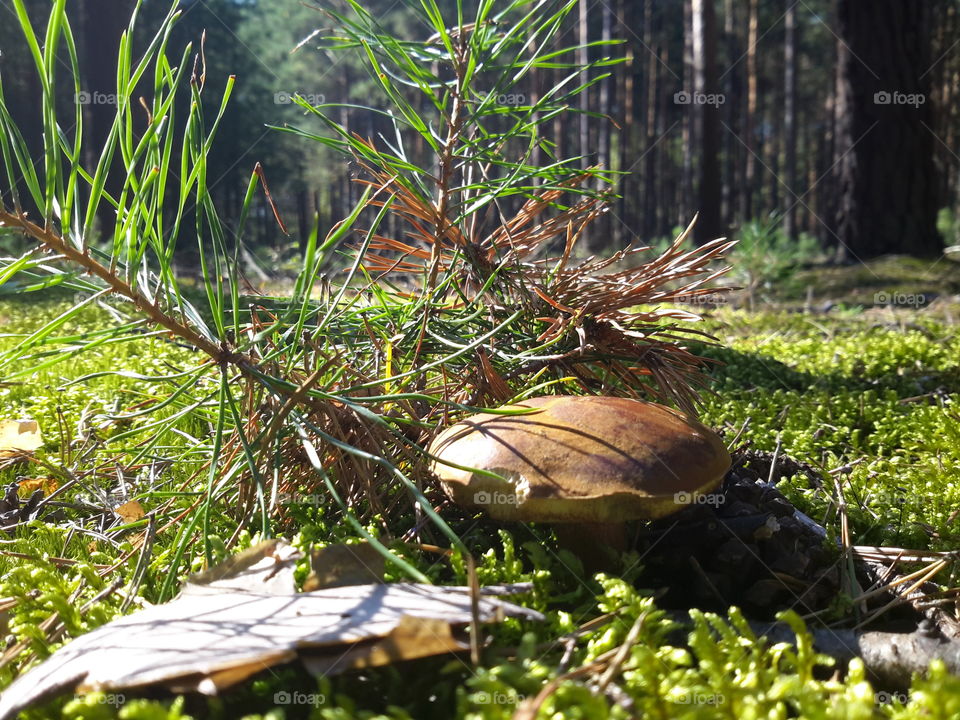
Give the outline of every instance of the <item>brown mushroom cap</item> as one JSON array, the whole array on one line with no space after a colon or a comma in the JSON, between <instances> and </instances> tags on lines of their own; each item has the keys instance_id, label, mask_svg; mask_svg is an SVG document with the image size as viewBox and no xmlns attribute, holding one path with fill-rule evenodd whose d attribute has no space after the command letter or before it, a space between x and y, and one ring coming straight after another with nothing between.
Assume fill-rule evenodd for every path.
<instances>
[{"instance_id":1,"label":"brown mushroom cap","mask_svg":"<svg viewBox=\"0 0 960 720\"><path fill-rule=\"evenodd\" d=\"M440 460L432 465L448 494L461 506L482 508L496 520L605 523L659 518L677 511L700 495L716 489L730 466L730 456L721 439L711 430L690 417L659 404L608 396L548 396L529 399L502 409L534 409L521 415L477 414L447 428L432 443L429 451ZM492 473L499 477L449 466L445 462Z\"/></svg>"}]
</instances>

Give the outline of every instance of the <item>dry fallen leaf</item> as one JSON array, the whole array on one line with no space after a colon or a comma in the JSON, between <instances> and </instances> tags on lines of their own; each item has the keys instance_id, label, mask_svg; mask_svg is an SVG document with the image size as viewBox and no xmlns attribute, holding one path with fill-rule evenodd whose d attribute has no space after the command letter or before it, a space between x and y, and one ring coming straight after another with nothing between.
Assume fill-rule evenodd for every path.
<instances>
[{"instance_id":1,"label":"dry fallen leaf","mask_svg":"<svg viewBox=\"0 0 960 720\"><path fill-rule=\"evenodd\" d=\"M125 522L133 522L144 517L145 513L139 502L134 499L114 508L114 512Z\"/></svg>"},{"instance_id":2,"label":"dry fallen leaf","mask_svg":"<svg viewBox=\"0 0 960 720\"><path fill-rule=\"evenodd\" d=\"M347 670L379 666L451 652L469 652L469 645L458 640L454 637L450 624L446 621L414 616L402 615L396 627L385 637L364 643L358 643L337 654L306 655L301 658L308 671L318 676L330 676Z\"/></svg>"},{"instance_id":3,"label":"dry fallen leaf","mask_svg":"<svg viewBox=\"0 0 960 720\"><path fill-rule=\"evenodd\" d=\"M311 553L311 572L303 586L303 591L311 591L323 588L338 587L376 582L382 582L385 569L385 558L369 541L355 544L337 544L314 549Z\"/></svg>"},{"instance_id":4,"label":"dry fallen leaf","mask_svg":"<svg viewBox=\"0 0 960 720\"><path fill-rule=\"evenodd\" d=\"M22 499L28 497L35 491L40 490L45 495L49 495L59 488L59 484L54 478L44 477L39 478L26 478L19 481L18 486L18 493Z\"/></svg>"},{"instance_id":5,"label":"dry fallen leaf","mask_svg":"<svg viewBox=\"0 0 960 720\"><path fill-rule=\"evenodd\" d=\"M0 459L14 457L29 452L33 452L42 445L42 441L38 423L32 420L2 420L0 424Z\"/></svg>"},{"instance_id":6,"label":"dry fallen leaf","mask_svg":"<svg viewBox=\"0 0 960 720\"><path fill-rule=\"evenodd\" d=\"M124 689L158 684L169 690L214 693L269 667L301 657L313 661L322 672L329 673L466 649L453 635L472 622L471 597L467 588L411 584L365 584L296 593L292 571L300 553L283 541L269 541L230 561L226 575L219 565L200 576L202 583L188 582L175 600L118 619L72 641L11 684L0 699L0 720L10 718L25 707L62 692ZM508 616L542 619L535 611L485 596L478 598L478 619L489 623ZM504 595L517 588L497 588Z\"/></svg>"}]
</instances>

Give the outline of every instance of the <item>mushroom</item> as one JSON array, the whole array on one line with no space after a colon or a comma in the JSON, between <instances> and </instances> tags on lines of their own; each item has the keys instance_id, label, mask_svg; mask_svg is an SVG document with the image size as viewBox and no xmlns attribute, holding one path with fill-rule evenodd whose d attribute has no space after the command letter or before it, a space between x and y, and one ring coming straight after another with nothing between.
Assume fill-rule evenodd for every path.
<instances>
[{"instance_id":1,"label":"mushroom","mask_svg":"<svg viewBox=\"0 0 960 720\"><path fill-rule=\"evenodd\" d=\"M491 518L507 521L554 523L559 542L577 553L589 570L608 569L605 545L621 551L626 547L625 522L636 520L653 520L676 512L717 488L730 467L730 455L719 436L691 417L656 403L610 396L542 396L500 408L519 414L479 413L449 427L438 435L428 448L435 459L432 468L448 494L459 506L483 509Z\"/></svg>"}]
</instances>

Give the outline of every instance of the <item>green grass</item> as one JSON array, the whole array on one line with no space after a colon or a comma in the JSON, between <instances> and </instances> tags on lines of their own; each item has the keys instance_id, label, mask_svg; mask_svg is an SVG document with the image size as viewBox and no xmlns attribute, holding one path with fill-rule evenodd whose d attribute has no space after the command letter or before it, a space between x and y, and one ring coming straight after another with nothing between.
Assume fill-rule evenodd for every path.
<instances>
[{"instance_id":1,"label":"green grass","mask_svg":"<svg viewBox=\"0 0 960 720\"><path fill-rule=\"evenodd\" d=\"M624 579L582 577L574 557L556 549L547 530L517 526L502 528L463 517L446 518L479 557L481 583L532 581L535 590L521 601L548 613L546 624L510 622L490 630L495 641L479 669L451 659L428 660L317 681L295 668L266 673L217 699L134 699L119 709L98 694L58 700L26 717L110 718L249 717L290 718L415 717L510 718L521 699L534 695L555 676L562 651L545 649L544 644L602 612L618 612L617 620L583 637L569 667L581 667L621 643L641 615L640 642L629 652L618 685L634 704L632 712L568 678L544 703L541 717L621 718L634 713L650 717L774 717L951 717L960 683L935 668L927 680L917 680L908 705L881 703L855 663L845 680L825 680L809 650L768 649L755 642L735 611L726 618L695 615L687 646L678 644L671 619L655 607L638 566ZM714 395L706 397L705 420L731 437L749 419L740 441L771 451L780 439L783 454L827 470L858 460L851 473L843 477L854 543L940 549L955 549L960 531L954 512L960 505L960 420L956 407L960 385L960 338L956 327L914 317L908 324L884 323L858 312L811 318L799 314L719 311L706 324L725 345L705 349L716 360ZM44 658L51 650L36 625L59 610L69 640L118 614L122 596L115 594L80 613L78 609L117 577L129 582L138 559L136 551L114 574L98 574L95 565L109 565L128 550L139 528L109 530L110 543L39 521L21 527L3 550L28 553L38 559L0 559L0 596L20 599L7 618L8 632ZM0 390L0 416L36 418L48 442L40 456L56 469L82 418L92 426L150 393L116 374L65 387L72 379L106 370L167 374L188 351L158 338L111 345L21 378L22 384ZM61 301L23 303L10 300L0 305L5 343L15 343L67 306ZM345 524L328 520L322 508L298 510L292 538L298 545L341 541L355 535ZM829 492L813 490L803 478L782 478L779 486L796 504L837 532ZM140 595L155 599L174 543L172 534L159 536ZM436 558L407 552L406 557L437 582L465 582L462 562L436 564ZM316 708L273 708L273 694L282 689L325 697ZM90 309L63 333L79 333L115 322L105 311ZM34 465L6 469L3 480L46 475L50 469ZM233 530L226 514L214 518L212 529L224 538ZM80 564L58 569L45 555L76 559ZM184 437L172 437L169 451L187 450ZM106 467L91 480L115 484ZM3 686L14 678L9 665L0 675ZM171 480L186 478L186 470L171 470ZM142 501L147 510L158 500L147 494ZM188 564L198 568L203 559L198 553Z\"/></svg>"}]
</instances>

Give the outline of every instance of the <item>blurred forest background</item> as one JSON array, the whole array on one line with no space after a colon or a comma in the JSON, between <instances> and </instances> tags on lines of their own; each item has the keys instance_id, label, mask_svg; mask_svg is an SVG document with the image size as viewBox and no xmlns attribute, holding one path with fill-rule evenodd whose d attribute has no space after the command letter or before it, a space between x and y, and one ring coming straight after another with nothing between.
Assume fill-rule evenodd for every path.
<instances>
[{"instance_id":1,"label":"blurred forest background","mask_svg":"<svg viewBox=\"0 0 960 720\"><path fill-rule=\"evenodd\" d=\"M614 171L615 207L594 225L586 242L590 252L607 253L631 243L658 241L699 212L698 240L736 233L753 219L792 241L814 243L830 259L864 259L892 252L934 257L955 242L960 200L958 138L960 131L960 1L951 0L579 0L558 45L604 40L621 42L581 51L580 63L617 56L622 63L589 71L596 80L578 100L594 115L558 114L550 126L557 156L581 156L582 165L600 164ZM206 98L213 116L227 76L236 75L236 89L210 159L209 185L226 224L236 223L251 170L260 162L291 236L282 234L264 197L258 198L249 250L279 269L296 254L318 215L321 235L348 213L359 194L350 162L317 144L267 127L288 124L309 128L316 121L290 100L297 92L312 104L339 103L385 108L378 84L367 75L360 58L323 49L324 29L330 24L322 9L345 10L342 0L321 0L316 7L296 0L182 0L184 16L176 28L170 55L205 35ZM115 113L116 47L136 5L135 0L68 0L84 77L80 94L62 84L64 109L79 101L90 140L85 153L92 166ZM0 59L8 103L40 159L39 86L9 2L0 0ZM387 30L422 40L430 31L417 25L404 0L365 0ZM497 99L507 110L530 103L569 71L545 68L527 75L512 93ZM382 116L358 106L337 109L339 121L366 138L392 137L394 131ZM169 7L167 0L144 0L135 41L144 45ZM50 2L31 0L36 28L43 26ZM414 143L412 154L427 151Z\"/></svg>"}]
</instances>

